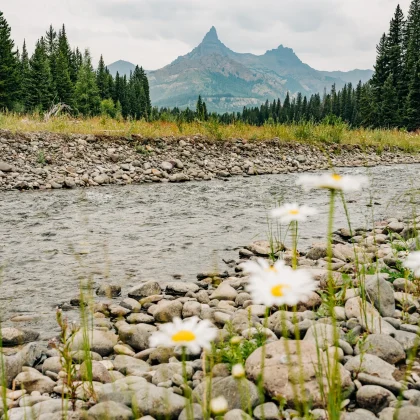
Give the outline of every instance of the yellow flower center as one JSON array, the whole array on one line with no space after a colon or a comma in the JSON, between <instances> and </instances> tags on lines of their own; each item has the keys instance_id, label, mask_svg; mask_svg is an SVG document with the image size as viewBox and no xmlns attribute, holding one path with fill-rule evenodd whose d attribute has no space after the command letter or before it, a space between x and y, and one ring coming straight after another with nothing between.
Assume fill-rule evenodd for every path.
<instances>
[{"instance_id":1,"label":"yellow flower center","mask_svg":"<svg viewBox=\"0 0 420 420\"><path fill-rule=\"evenodd\" d=\"M267 272L271 272L278 273L277 268L276 270L275 266L271 266L267 268L263 271Z\"/></svg>"},{"instance_id":2,"label":"yellow flower center","mask_svg":"<svg viewBox=\"0 0 420 420\"><path fill-rule=\"evenodd\" d=\"M186 330L181 330L172 336L172 341L177 342L190 342L196 339L196 337L194 333L190 331Z\"/></svg>"},{"instance_id":3,"label":"yellow flower center","mask_svg":"<svg viewBox=\"0 0 420 420\"><path fill-rule=\"evenodd\" d=\"M284 289L289 289L290 287L290 286L282 284L279 284L271 288L271 294L275 297L281 297L285 295Z\"/></svg>"},{"instance_id":4,"label":"yellow flower center","mask_svg":"<svg viewBox=\"0 0 420 420\"><path fill-rule=\"evenodd\" d=\"M291 210L289 210L289 214L291 215L295 215L299 214L299 210L295 209Z\"/></svg>"},{"instance_id":5,"label":"yellow flower center","mask_svg":"<svg viewBox=\"0 0 420 420\"><path fill-rule=\"evenodd\" d=\"M334 181L340 181L342 178L343 177L337 174L332 174L332 177Z\"/></svg>"}]
</instances>

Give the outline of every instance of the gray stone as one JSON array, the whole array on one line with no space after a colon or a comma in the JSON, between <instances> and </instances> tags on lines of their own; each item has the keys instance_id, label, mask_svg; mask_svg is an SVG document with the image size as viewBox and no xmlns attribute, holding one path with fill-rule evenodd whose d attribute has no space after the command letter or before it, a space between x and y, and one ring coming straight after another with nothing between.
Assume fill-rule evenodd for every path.
<instances>
[{"instance_id":1,"label":"gray stone","mask_svg":"<svg viewBox=\"0 0 420 420\"><path fill-rule=\"evenodd\" d=\"M47 370L58 374L62 369L61 358L62 357L54 356L56 357L51 357L46 359L43 364L42 367L42 373L45 374Z\"/></svg>"},{"instance_id":2,"label":"gray stone","mask_svg":"<svg viewBox=\"0 0 420 420\"><path fill-rule=\"evenodd\" d=\"M175 318L181 318L183 306L179 300L172 301L168 301L162 300L157 305L155 310L153 314L154 318L157 322L171 322Z\"/></svg>"},{"instance_id":3,"label":"gray stone","mask_svg":"<svg viewBox=\"0 0 420 420\"><path fill-rule=\"evenodd\" d=\"M167 382L168 380L172 380L172 377L176 374L181 375L183 374L182 367L182 363L163 363L157 367L152 379L152 383L156 385L163 382ZM189 380L193 374L193 370L191 366L187 365L186 367L187 377Z\"/></svg>"},{"instance_id":4,"label":"gray stone","mask_svg":"<svg viewBox=\"0 0 420 420\"><path fill-rule=\"evenodd\" d=\"M14 170L13 166L3 161L0 161L0 171L4 172L4 173L8 172L12 172Z\"/></svg>"},{"instance_id":5,"label":"gray stone","mask_svg":"<svg viewBox=\"0 0 420 420\"><path fill-rule=\"evenodd\" d=\"M259 420L275 420L280 419L279 409L274 402L268 402L258 406L255 408L253 413L255 418Z\"/></svg>"},{"instance_id":6,"label":"gray stone","mask_svg":"<svg viewBox=\"0 0 420 420\"><path fill-rule=\"evenodd\" d=\"M184 408L181 413L178 419L179 420L203 420L204 418L203 410L200 404L192 404L191 407L191 413L189 416L188 413L187 408Z\"/></svg>"},{"instance_id":7,"label":"gray stone","mask_svg":"<svg viewBox=\"0 0 420 420\"><path fill-rule=\"evenodd\" d=\"M400 343L406 353L407 353L418 347L420 343L420 338L417 334L409 332L396 330L393 336L396 341Z\"/></svg>"},{"instance_id":8,"label":"gray stone","mask_svg":"<svg viewBox=\"0 0 420 420\"><path fill-rule=\"evenodd\" d=\"M361 346L355 346L355 353L360 354L361 350L365 352L379 357L387 362L391 364L396 364L401 361L406 359L406 355L404 349L399 342L390 336L386 335L376 334L370 334L366 339Z\"/></svg>"},{"instance_id":9,"label":"gray stone","mask_svg":"<svg viewBox=\"0 0 420 420\"><path fill-rule=\"evenodd\" d=\"M141 313L132 313L126 318L128 323L133 324L140 324L138 323L153 324L154 322L154 317L147 314Z\"/></svg>"},{"instance_id":10,"label":"gray stone","mask_svg":"<svg viewBox=\"0 0 420 420\"><path fill-rule=\"evenodd\" d=\"M231 376L224 378L216 378L213 380L210 399L222 396L228 401L228 410L230 410L247 407L254 408L259 402L259 393L256 385L252 382L244 378L239 380L237 380ZM193 396L196 401L203 402L204 400L207 387L205 383L202 383L194 389Z\"/></svg>"},{"instance_id":11,"label":"gray stone","mask_svg":"<svg viewBox=\"0 0 420 420\"><path fill-rule=\"evenodd\" d=\"M140 303L136 300L132 298L125 298L122 302L121 300L120 306L121 306L130 310L131 312L136 313L140 312L141 308L141 307Z\"/></svg>"},{"instance_id":12,"label":"gray stone","mask_svg":"<svg viewBox=\"0 0 420 420\"><path fill-rule=\"evenodd\" d=\"M18 374L14 380L16 387L25 389L28 393L32 393L34 391L39 391L41 394L46 393L51 393L55 387L56 383L48 377L43 375L35 369L30 367L23 367L22 372Z\"/></svg>"},{"instance_id":13,"label":"gray stone","mask_svg":"<svg viewBox=\"0 0 420 420\"><path fill-rule=\"evenodd\" d=\"M148 383L144 383L137 386L138 391L133 395L133 406L137 407L138 411L145 415L149 415L155 418L160 418L177 419L186 404L186 400L185 398L174 393L167 389L155 386Z\"/></svg>"},{"instance_id":14,"label":"gray stone","mask_svg":"<svg viewBox=\"0 0 420 420\"><path fill-rule=\"evenodd\" d=\"M226 413L223 418L225 420L252 420L252 417L247 414L247 413L240 409L233 409L235 410L231 410Z\"/></svg>"},{"instance_id":15,"label":"gray stone","mask_svg":"<svg viewBox=\"0 0 420 420\"><path fill-rule=\"evenodd\" d=\"M304 380L302 394L299 395L300 398L308 397L314 408L318 408L323 406L325 401L323 397L323 393L328 391L328 381L324 376L322 390L320 387L318 369L317 367L321 362L324 366L333 362L327 360L324 354L320 355L315 343L311 341L292 341L280 340L266 345L265 351L264 370L264 387L269 396L274 397L281 395L285 400L287 404L293 407L295 399L295 389L299 382L299 378L303 376ZM248 357L246 364L246 369L247 377L256 381L261 373L262 353L262 348L259 348ZM344 398L352 392L354 388L349 372L344 369L338 362L337 366L340 371L341 386L343 391Z\"/></svg>"},{"instance_id":16,"label":"gray stone","mask_svg":"<svg viewBox=\"0 0 420 420\"><path fill-rule=\"evenodd\" d=\"M130 409L125 405L112 401L108 401L104 402L101 402L95 405L88 410L88 420L101 420L105 419L110 420L132 420L134 417L131 409Z\"/></svg>"},{"instance_id":17,"label":"gray stone","mask_svg":"<svg viewBox=\"0 0 420 420\"><path fill-rule=\"evenodd\" d=\"M144 361L125 355L117 355L112 362L116 370L124 374L124 375L128 375L132 372L146 372L150 370L150 365Z\"/></svg>"},{"instance_id":18,"label":"gray stone","mask_svg":"<svg viewBox=\"0 0 420 420\"><path fill-rule=\"evenodd\" d=\"M35 341L39 338L39 333L35 331L10 327L1 329L2 337L2 342L4 347L13 347L21 345L27 343Z\"/></svg>"},{"instance_id":19,"label":"gray stone","mask_svg":"<svg viewBox=\"0 0 420 420\"><path fill-rule=\"evenodd\" d=\"M97 288L96 293L99 296L105 296L109 298L117 297L121 295L121 285L103 284Z\"/></svg>"},{"instance_id":20,"label":"gray stone","mask_svg":"<svg viewBox=\"0 0 420 420\"><path fill-rule=\"evenodd\" d=\"M141 351L149 348L149 339L152 333L158 329L154 326L146 324L142 324L130 325L126 323L122 323L118 325L118 331L121 341L129 345L137 351Z\"/></svg>"},{"instance_id":21,"label":"gray stone","mask_svg":"<svg viewBox=\"0 0 420 420\"><path fill-rule=\"evenodd\" d=\"M395 380L393 374L396 369L395 367L376 356L369 354L358 355L350 359L344 366L347 370L351 372L356 374L362 372L385 379L390 380Z\"/></svg>"},{"instance_id":22,"label":"gray stone","mask_svg":"<svg viewBox=\"0 0 420 420\"><path fill-rule=\"evenodd\" d=\"M327 248L326 244L314 244L314 246L307 252L306 257L307 258L313 260L318 260L327 256Z\"/></svg>"},{"instance_id":23,"label":"gray stone","mask_svg":"<svg viewBox=\"0 0 420 420\"><path fill-rule=\"evenodd\" d=\"M405 406L399 409L400 410L395 410L395 414L393 418L393 420L420 420L420 407L411 406L409 405L410 406Z\"/></svg>"},{"instance_id":24,"label":"gray stone","mask_svg":"<svg viewBox=\"0 0 420 420\"><path fill-rule=\"evenodd\" d=\"M386 389L379 386L373 385L364 385L357 391L356 398L357 402L360 407L370 410L377 414L382 411L386 407L388 407L391 402L396 400L394 394Z\"/></svg>"},{"instance_id":25,"label":"gray stone","mask_svg":"<svg viewBox=\"0 0 420 420\"><path fill-rule=\"evenodd\" d=\"M111 331L95 330L88 331L87 335L89 340L89 344L90 350L99 354L102 356L106 356L110 355L113 351L113 347L117 344L118 340L118 336ZM85 348L85 339L83 330L79 330L75 335L71 347L73 351L84 350Z\"/></svg>"},{"instance_id":26,"label":"gray stone","mask_svg":"<svg viewBox=\"0 0 420 420\"><path fill-rule=\"evenodd\" d=\"M378 277L370 280L365 283L366 292L368 297L372 303L382 316L387 317L393 317L395 310L395 303L394 292L390 283L382 278Z\"/></svg>"},{"instance_id":27,"label":"gray stone","mask_svg":"<svg viewBox=\"0 0 420 420\"><path fill-rule=\"evenodd\" d=\"M133 287L128 293L128 297L135 299L141 299L141 298L150 296L154 295L158 295L161 293L161 289L160 284L154 281L147 281L149 282L142 283Z\"/></svg>"},{"instance_id":28,"label":"gray stone","mask_svg":"<svg viewBox=\"0 0 420 420\"><path fill-rule=\"evenodd\" d=\"M393 285L395 290L407 293L415 293L417 289L414 283L411 281L407 279L403 278L399 278L394 280Z\"/></svg>"},{"instance_id":29,"label":"gray stone","mask_svg":"<svg viewBox=\"0 0 420 420\"><path fill-rule=\"evenodd\" d=\"M363 326L363 328L371 333L381 334L385 334L390 335L395 333L396 329L391 325L382 319L379 313L371 304L367 302L363 302L360 297L353 297L355 298L348 299L345 304L346 317L349 319L352 318L357 318L358 323Z\"/></svg>"},{"instance_id":30,"label":"gray stone","mask_svg":"<svg viewBox=\"0 0 420 420\"><path fill-rule=\"evenodd\" d=\"M92 361L91 371L90 373L88 367L85 361L82 363L79 370L79 374L82 380L86 381L90 380L103 383L112 383L112 378L109 372L104 365L100 362L96 361ZM93 376L90 379L90 374Z\"/></svg>"},{"instance_id":31,"label":"gray stone","mask_svg":"<svg viewBox=\"0 0 420 420\"><path fill-rule=\"evenodd\" d=\"M183 295L189 292L195 293L199 291L200 287L197 285L193 283L181 282L171 282L166 284L166 293L171 294L178 294Z\"/></svg>"},{"instance_id":32,"label":"gray stone","mask_svg":"<svg viewBox=\"0 0 420 420\"><path fill-rule=\"evenodd\" d=\"M236 297L237 297L238 293L233 287L226 283L221 283L215 291L210 295L210 299L227 300L235 301Z\"/></svg>"},{"instance_id":33,"label":"gray stone","mask_svg":"<svg viewBox=\"0 0 420 420\"><path fill-rule=\"evenodd\" d=\"M333 325L327 324L318 323L311 326L307 331L304 338L304 341L308 341L316 343L319 348L325 349L334 344L340 337L340 332L336 327L335 331Z\"/></svg>"}]
</instances>

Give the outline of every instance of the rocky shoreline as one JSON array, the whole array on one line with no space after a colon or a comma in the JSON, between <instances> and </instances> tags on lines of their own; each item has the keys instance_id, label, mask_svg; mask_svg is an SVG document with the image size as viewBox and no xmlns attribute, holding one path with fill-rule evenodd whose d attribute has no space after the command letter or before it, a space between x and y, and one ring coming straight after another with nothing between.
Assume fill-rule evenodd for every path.
<instances>
[{"instance_id":1,"label":"rocky shoreline","mask_svg":"<svg viewBox=\"0 0 420 420\"><path fill-rule=\"evenodd\" d=\"M420 364L417 358L420 330L420 303L417 283L402 277L400 262L414 248L419 237L414 225L394 219L376 223L374 230L357 229L352 236L346 228L335 231L333 241L333 275L336 286L341 286L334 309L336 328L321 298L328 276L325 244L316 244L306 253L299 254L298 266L309 270L320 286L307 302L299 304L296 312L271 309L265 329L265 306L254 304L246 290L247 276L243 273L241 264L250 259L267 258L272 249L266 241L258 241L239 251L239 258L228 262L228 270L220 273L199 273L195 282L142 282L133 287L125 299L120 298L121 288L118 284L102 284L95 293L108 298L94 304L90 348L93 366L93 393L83 375L86 365L82 339L83 330L77 331L71 344L72 356L80 383L76 395L76 411L67 417L73 419L188 419L185 396L192 391L194 419L204 419L201 403L205 398L205 369L212 373L211 398L225 397L228 404L224 419L298 419L293 392L293 366L298 366L304 374L304 393L312 399L312 419L326 419L325 402L320 386L317 358L338 357L341 386L344 398L341 404L341 420L361 420L379 418L383 420L420 419ZM9 406L9 420L62 420L61 395L67 392L60 355L54 347L46 348L36 342L37 333L25 329L2 328L7 386L5 403ZM193 316L210 320L219 330L211 365L203 360L204 353L189 354L186 364L187 383L183 382L182 353L179 348L149 348L149 337L161 324L172 321L176 317L186 319ZM227 350L240 345L246 376L238 378L231 372L232 364ZM369 303L361 301L355 256L369 274L362 275ZM264 354L264 401L256 386ZM283 249L282 255L287 264L291 262L291 250ZM334 347L335 327L339 336L338 347ZM265 354L258 343L265 336ZM299 360L296 349L298 341L302 352ZM245 403L241 395L245 390L247 396ZM285 335L290 340L286 350ZM285 404L279 404L279 395ZM72 304L80 304L77 298Z\"/></svg>"},{"instance_id":2,"label":"rocky shoreline","mask_svg":"<svg viewBox=\"0 0 420 420\"><path fill-rule=\"evenodd\" d=\"M400 163L420 163L420 153L409 153L399 149L383 150L377 148L335 144L324 146L286 142L276 139L254 142L242 140L214 141L200 136L147 139L140 136L133 136L129 138L86 135L65 135L54 133L14 133L0 129L0 190L10 190L55 189L96 186L112 184L125 185L134 183L177 182L209 180L216 178L226 179L232 176L246 176L298 172L327 169L332 167L347 167L385 165Z\"/></svg>"}]
</instances>

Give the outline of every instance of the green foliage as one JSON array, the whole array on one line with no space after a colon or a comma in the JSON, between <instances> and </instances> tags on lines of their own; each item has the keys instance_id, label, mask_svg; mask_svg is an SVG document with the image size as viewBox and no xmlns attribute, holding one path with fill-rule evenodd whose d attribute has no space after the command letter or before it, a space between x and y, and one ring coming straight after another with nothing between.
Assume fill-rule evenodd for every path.
<instances>
[{"instance_id":1,"label":"green foliage","mask_svg":"<svg viewBox=\"0 0 420 420\"><path fill-rule=\"evenodd\" d=\"M38 155L37 162L42 165L45 165L46 163L45 153L44 150L41 149L38 153Z\"/></svg>"},{"instance_id":2,"label":"green foliage","mask_svg":"<svg viewBox=\"0 0 420 420\"><path fill-rule=\"evenodd\" d=\"M235 364L240 364L244 365L248 357L258 348L264 345L266 338L262 332L258 330L257 334L251 339L243 339L242 337L236 336L228 324L229 337L226 340L213 345L210 356L215 363L224 363L228 364L230 370Z\"/></svg>"},{"instance_id":3,"label":"green foliage","mask_svg":"<svg viewBox=\"0 0 420 420\"><path fill-rule=\"evenodd\" d=\"M75 99L77 110L84 115L94 115L98 113L100 106L100 98L95 76L91 62L91 58L88 50L86 50L83 58L83 62L78 74L78 77L75 88Z\"/></svg>"},{"instance_id":4,"label":"green foliage","mask_svg":"<svg viewBox=\"0 0 420 420\"><path fill-rule=\"evenodd\" d=\"M18 62L17 53L14 49L14 43L10 36L11 32L11 29L3 15L3 14L0 10L0 110L5 109L11 109L16 98L16 95L19 91L19 83Z\"/></svg>"}]
</instances>

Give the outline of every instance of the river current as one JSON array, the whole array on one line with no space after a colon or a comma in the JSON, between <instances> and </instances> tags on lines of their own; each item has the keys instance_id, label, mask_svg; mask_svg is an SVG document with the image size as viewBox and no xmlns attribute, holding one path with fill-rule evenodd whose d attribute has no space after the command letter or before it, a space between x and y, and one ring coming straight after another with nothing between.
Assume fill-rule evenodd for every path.
<instances>
[{"instance_id":1,"label":"river current","mask_svg":"<svg viewBox=\"0 0 420 420\"><path fill-rule=\"evenodd\" d=\"M223 260L237 259L239 248L257 239L267 239L267 212L280 201L295 201L317 207L319 214L301 226L301 249L308 248L312 243L325 237L328 202L328 193L324 191L305 192L295 185L297 174L283 174L198 182L179 184L150 184L106 187L85 189L0 193L0 266L4 267L0 275L1 286L0 301L2 318L6 324L39 329L43 338L51 337L57 329L53 309L78 294L80 278L91 277L96 286L103 282L120 283L125 295L130 286L145 280L171 281L176 277L186 281L194 281L198 272L228 269ZM345 168L341 173L369 175L371 187L364 191L347 195L353 227L372 227L372 221L392 216L407 216L418 198L416 194L420 186L420 164L359 168ZM337 204L336 227L346 227L347 223L341 206ZM15 323L9 320L19 315L35 315L32 321ZM70 311L70 316L77 316L77 311Z\"/></svg>"}]
</instances>

